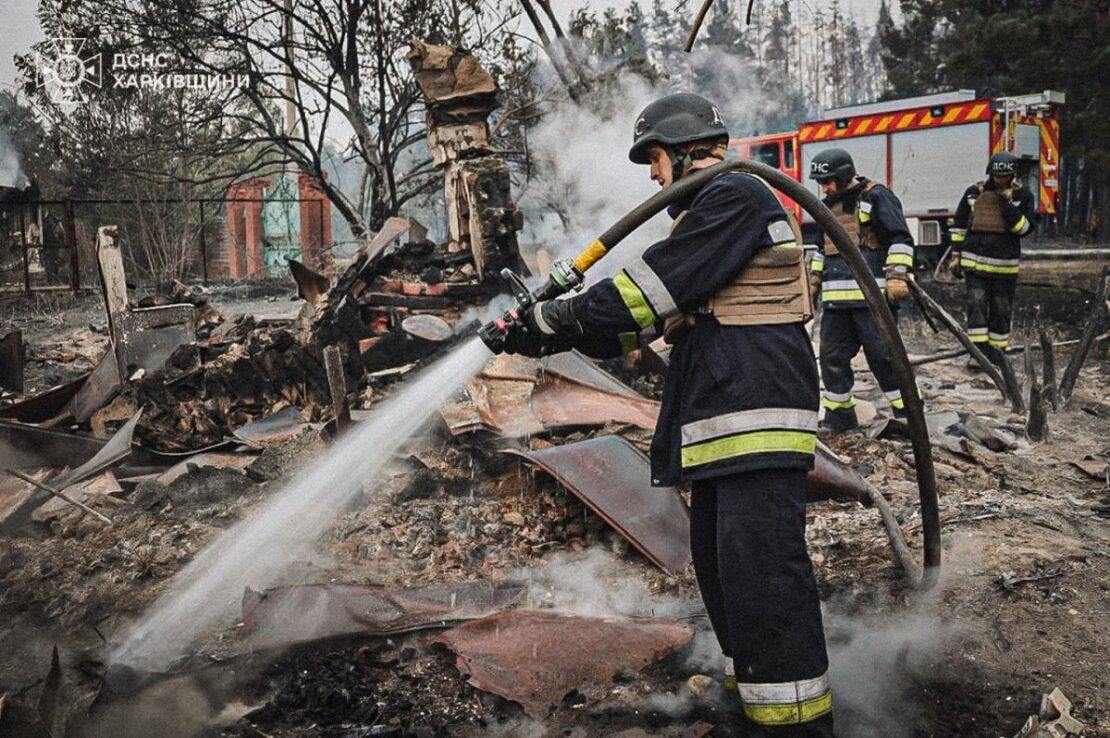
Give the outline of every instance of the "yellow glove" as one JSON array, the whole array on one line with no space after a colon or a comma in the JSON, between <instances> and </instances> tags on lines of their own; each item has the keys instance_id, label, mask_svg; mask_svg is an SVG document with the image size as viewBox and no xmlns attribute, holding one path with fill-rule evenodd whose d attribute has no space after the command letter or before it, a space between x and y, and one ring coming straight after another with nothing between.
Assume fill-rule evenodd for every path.
<instances>
[{"instance_id":1,"label":"yellow glove","mask_svg":"<svg viewBox=\"0 0 1110 738\"><path fill-rule=\"evenodd\" d=\"M889 277L886 282L886 295L889 302L894 303L907 297L909 293L909 289L905 279L898 277Z\"/></svg>"}]
</instances>

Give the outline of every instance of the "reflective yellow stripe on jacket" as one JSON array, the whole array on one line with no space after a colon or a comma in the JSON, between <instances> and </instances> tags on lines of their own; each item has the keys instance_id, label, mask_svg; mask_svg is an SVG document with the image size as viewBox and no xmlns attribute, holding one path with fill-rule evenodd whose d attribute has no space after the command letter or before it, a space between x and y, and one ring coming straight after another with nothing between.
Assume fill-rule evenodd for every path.
<instances>
[{"instance_id":1,"label":"reflective yellow stripe on jacket","mask_svg":"<svg viewBox=\"0 0 1110 738\"><path fill-rule=\"evenodd\" d=\"M815 449L817 421L817 412L793 408L761 408L730 413L686 424L682 428L681 460L683 469L750 454L779 452L813 454Z\"/></svg>"}]
</instances>

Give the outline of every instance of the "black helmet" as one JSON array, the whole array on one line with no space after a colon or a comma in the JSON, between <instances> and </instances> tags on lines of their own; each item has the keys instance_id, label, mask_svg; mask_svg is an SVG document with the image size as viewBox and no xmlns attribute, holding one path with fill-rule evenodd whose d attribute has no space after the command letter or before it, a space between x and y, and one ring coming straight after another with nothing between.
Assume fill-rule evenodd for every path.
<instances>
[{"instance_id":1,"label":"black helmet","mask_svg":"<svg viewBox=\"0 0 1110 738\"><path fill-rule=\"evenodd\" d=\"M1002 151L992 155L988 163L986 174L996 176L1014 176L1016 173L1016 168L1017 158L1008 152Z\"/></svg>"},{"instance_id":2,"label":"black helmet","mask_svg":"<svg viewBox=\"0 0 1110 738\"><path fill-rule=\"evenodd\" d=\"M816 180L834 179L843 184L849 182L857 174L852 158L848 152L841 148L830 148L819 152L815 155L810 164L809 179Z\"/></svg>"},{"instance_id":3,"label":"black helmet","mask_svg":"<svg viewBox=\"0 0 1110 738\"><path fill-rule=\"evenodd\" d=\"M675 93L658 99L645 107L636 120L634 128L634 141L629 153L629 159L636 164L648 164L647 147L653 143L665 146L673 146L705 139L728 138L728 132L722 120L719 109L707 99L695 93Z\"/></svg>"}]
</instances>

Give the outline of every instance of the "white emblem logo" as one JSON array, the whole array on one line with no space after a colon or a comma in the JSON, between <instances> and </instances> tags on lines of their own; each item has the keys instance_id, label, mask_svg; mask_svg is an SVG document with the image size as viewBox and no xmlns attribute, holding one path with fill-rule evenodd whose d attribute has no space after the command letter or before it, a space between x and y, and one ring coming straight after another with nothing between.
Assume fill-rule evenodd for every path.
<instances>
[{"instance_id":1,"label":"white emblem logo","mask_svg":"<svg viewBox=\"0 0 1110 738\"><path fill-rule=\"evenodd\" d=\"M811 172L816 173L827 173L829 169L829 165L828 162L815 162L811 162Z\"/></svg>"},{"instance_id":2,"label":"white emblem logo","mask_svg":"<svg viewBox=\"0 0 1110 738\"><path fill-rule=\"evenodd\" d=\"M715 106L712 107L713 113L713 119L712 123L715 125L723 125L723 121L720 114L719 109Z\"/></svg>"},{"instance_id":3,"label":"white emblem logo","mask_svg":"<svg viewBox=\"0 0 1110 738\"><path fill-rule=\"evenodd\" d=\"M48 54L36 53L36 62L38 74L38 88L46 90L51 101L65 109L88 101L87 90L91 88L101 88L103 79L101 57L98 53L83 57L81 53L87 39L79 38L56 38L50 40Z\"/></svg>"},{"instance_id":4,"label":"white emblem logo","mask_svg":"<svg viewBox=\"0 0 1110 738\"><path fill-rule=\"evenodd\" d=\"M643 134L647 128L647 124L645 118L641 117L636 120L634 127L634 135L639 136Z\"/></svg>"}]
</instances>

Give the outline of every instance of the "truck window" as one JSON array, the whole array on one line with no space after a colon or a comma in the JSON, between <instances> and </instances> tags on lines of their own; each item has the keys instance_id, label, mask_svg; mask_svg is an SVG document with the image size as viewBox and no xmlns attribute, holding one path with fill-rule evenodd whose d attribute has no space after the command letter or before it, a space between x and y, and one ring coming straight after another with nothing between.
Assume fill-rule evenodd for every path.
<instances>
[{"instance_id":1,"label":"truck window","mask_svg":"<svg viewBox=\"0 0 1110 738\"><path fill-rule=\"evenodd\" d=\"M794 165L794 159L795 155L794 150L794 145L793 141L785 141L783 144L784 153L785 169L793 169Z\"/></svg>"},{"instance_id":2,"label":"truck window","mask_svg":"<svg viewBox=\"0 0 1110 738\"><path fill-rule=\"evenodd\" d=\"M780 154L778 142L773 142L752 146L751 151L751 159L777 169L780 168Z\"/></svg>"}]
</instances>

